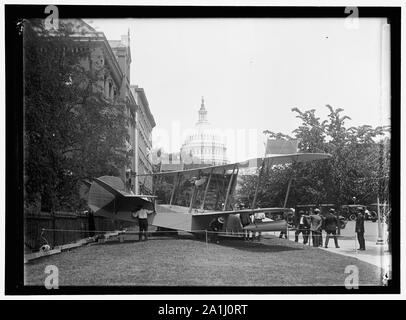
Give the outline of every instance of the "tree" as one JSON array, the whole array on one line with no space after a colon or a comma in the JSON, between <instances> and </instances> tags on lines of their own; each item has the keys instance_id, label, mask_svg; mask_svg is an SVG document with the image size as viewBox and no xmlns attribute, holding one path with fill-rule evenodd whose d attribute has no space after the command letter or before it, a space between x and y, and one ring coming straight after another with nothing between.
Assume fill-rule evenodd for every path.
<instances>
[{"instance_id":1,"label":"tree","mask_svg":"<svg viewBox=\"0 0 406 320\"><path fill-rule=\"evenodd\" d=\"M269 138L290 140L291 139L300 139L299 148L301 152L326 152L332 155L331 159L307 163L300 163L271 168L266 172L258 192L258 201L266 205L275 206L283 205L289 178L293 181L288 203L292 206L296 204L322 203L347 204L353 196L365 204L374 203L377 195L387 198L388 190L390 147L390 138L377 139L389 132L389 127L378 127L374 128L368 125L347 128L345 122L351 118L342 114L343 108L334 109L331 105L326 105L330 112L327 119L322 120L316 116L314 109L302 112L299 108L291 109L301 121L301 125L292 132L293 136L282 133L276 133L269 130L263 131ZM244 177L240 194L249 198L252 197L255 186L256 177Z\"/></svg>"},{"instance_id":2,"label":"tree","mask_svg":"<svg viewBox=\"0 0 406 320\"><path fill-rule=\"evenodd\" d=\"M103 67L97 69L93 68L90 43L80 44L72 38L74 32L72 24L60 24L58 31L47 31L40 20L29 20L24 25L24 155L26 204L40 199L43 210L54 210L62 208L76 208L80 206L78 192L80 182L84 179L102 175L118 175L120 170L128 161L128 156L123 145L127 134L126 126L128 120L125 114L124 105L118 101L107 101L98 88L99 81L108 70Z\"/></svg>"}]
</instances>

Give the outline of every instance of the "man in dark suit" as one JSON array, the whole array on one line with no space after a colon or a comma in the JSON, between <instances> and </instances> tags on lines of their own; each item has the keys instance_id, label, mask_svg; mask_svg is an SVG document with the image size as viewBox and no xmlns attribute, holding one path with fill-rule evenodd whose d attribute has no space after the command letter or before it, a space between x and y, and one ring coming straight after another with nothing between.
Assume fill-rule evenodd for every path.
<instances>
[{"instance_id":1,"label":"man in dark suit","mask_svg":"<svg viewBox=\"0 0 406 320\"><path fill-rule=\"evenodd\" d=\"M219 243L218 238L218 233L222 231L224 224L224 218L222 217L217 217L219 218L214 218L209 224L209 232L211 231L210 235L212 236L210 238L212 242Z\"/></svg>"},{"instance_id":2,"label":"man in dark suit","mask_svg":"<svg viewBox=\"0 0 406 320\"><path fill-rule=\"evenodd\" d=\"M310 230L312 234L312 238L313 246L316 247L322 246L322 230L323 218L322 218L320 209L316 208L313 213L309 216L310 220Z\"/></svg>"},{"instance_id":3,"label":"man in dark suit","mask_svg":"<svg viewBox=\"0 0 406 320\"><path fill-rule=\"evenodd\" d=\"M250 214L247 212L245 212L240 214L240 218L242 226L243 227L244 227L250 224L251 222ZM249 240L249 232L248 230L244 230L244 240L247 241Z\"/></svg>"},{"instance_id":4,"label":"man in dark suit","mask_svg":"<svg viewBox=\"0 0 406 320\"><path fill-rule=\"evenodd\" d=\"M293 227L292 226L292 222L289 216L288 212L283 212L283 213L276 216L274 220L285 220L287 223L287 229L284 230L281 231L279 235L279 238L283 239L281 238L287 239L287 230L289 228ZM295 210L295 209L291 208L291 209L294 214Z\"/></svg>"},{"instance_id":5,"label":"man in dark suit","mask_svg":"<svg viewBox=\"0 0 406 320\"><path fill-rule=\"evenodd\" d=\"M338 229L340 224L336 215L335 216L335 211L334 209L330 209L325 218L324 223L324 228L327 234L325 244L325 248L328 248L328 245L330 237L333 236L336 249L337 248L339 248L338 241L336 234L337 229Z\"/></svg>"},{"instance_id":6,"label":"man in dark suit","mask_svg":"<svg viewBox=\"0 0 406 320\"><path fill-rule=\"evenodd\" d=\"M363 209L359 209L357 218L356 219L355 231L357 234L357 236L360 248L357 250L365 250L364 225L364 214Z\"/></svg>"},{"instance_id":7,"label":"man in dark suit","mask_svg":"<svg viewBox=\"0 0 406 320\"><path fill-rule=\"evenodd\" d=\"M304 211L300 210L302 211L299 211L299 215L295 220L296 229L295 234L295 242L298 242L298 237L300 233L302 233L303 239L303 244L307 244L309 236L309 223L307 218L304 214Z\"/></svg>"}]
</instances>

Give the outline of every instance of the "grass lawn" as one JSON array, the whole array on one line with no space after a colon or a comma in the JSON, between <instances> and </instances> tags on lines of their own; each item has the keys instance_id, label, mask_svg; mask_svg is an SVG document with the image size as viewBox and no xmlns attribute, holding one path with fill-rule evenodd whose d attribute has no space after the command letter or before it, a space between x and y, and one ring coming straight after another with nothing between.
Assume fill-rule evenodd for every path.
<instances>
[{"instance_id":1,"label":"grass lawn","mask_svg":"<svg viewBox=\"0 0 406 320\"><path fill-rule=\"evenodd\" d=\"M187 237L171 238L153 238L146 242L133 242L102 244L82 247L69 251L35 260L25 265L25 285L43 285L46 274L44 272L46 265L56 265L59 270L59 286L127 285L136 286L140 285L153 286L249 286L343 286L345 277L349 275L343 273L347 265L358 265L360 285L380 285L380 269L372 265L353 258L277 238L264 239L259 242L244 242L240 240L224 240L219 244L207 243Z\"/></svg>"}]
</instances>

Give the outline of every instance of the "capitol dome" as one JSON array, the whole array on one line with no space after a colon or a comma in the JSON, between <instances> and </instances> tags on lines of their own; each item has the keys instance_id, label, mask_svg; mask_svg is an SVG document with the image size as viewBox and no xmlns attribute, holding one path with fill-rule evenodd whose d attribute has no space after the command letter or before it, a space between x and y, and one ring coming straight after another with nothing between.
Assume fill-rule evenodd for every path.
<instances>
[{"instance_id":1,"label":"capitol dome","mask_svg":"<svg viewBox=\"0 0 406 320\"><path fill-rule=\"evenodd\" d=\"M202 99L201 106L198 112L199 116L199 120L196 124L194 132L186 138L181 148L181 153L183 161L186 162L186 158L193 159L199 159L201 163L213 165L220 165L227 164L226 149L226 141L224 136L220 130L211 127L211 126L207 119L207 111L205 108L203 96Z\"/></svg>"}]
</instances>

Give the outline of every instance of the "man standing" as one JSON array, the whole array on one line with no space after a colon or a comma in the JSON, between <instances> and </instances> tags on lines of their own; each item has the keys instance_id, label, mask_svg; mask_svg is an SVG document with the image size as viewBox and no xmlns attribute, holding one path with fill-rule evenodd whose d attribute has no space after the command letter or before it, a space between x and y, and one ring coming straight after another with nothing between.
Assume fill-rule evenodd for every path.
<instances>
[{"instance_id":1,"label":"man standing","mask_svg":"<svg viewBox=\"0 0 406 320\"><path fill-rule=\"evenodd\" d=\"M87 209L88 217L88 223L89 237L93 237L95 234L96 227L95 226L95 222L94 215L91 209L89 209L88 211Z\"/></svg>"},{"instance_id":2,"label":"man standing","mask_svg":"<svg viewBox=\"0 0 406 320\"><path fill-rule=\"evenodd\" d=\"M149 211L143 207L141 207L141 209L136 212L135 217L138 217L139 231L139 241L143 240L142 239L142 235L144 235L145 241L148 240L148 234L147 236L148 228L148 219L147 221L148 214L152 213L152 211Z\"/></svg>"},{"instance_id":3,"label":"man standing","mask_svg":"<svg viewBox=\"0 0 406 320\"><path fill-rule=\"evenodd\" d=\"M256 212L254 215L254 222L255 224L260 223L262 223L262 220L266 218L265 213L263 212ZM255 238L259 241L260 241L262 233L260 232L255 232ZM256 209L261 209L259 208L258 208Z\"/></svg>"},{"instance_id":4,"label":"man standing","mask_svg":"<svg viewBox=\"0 0 406 320\"><path fill-rule=\"evenodd\" d=\"M303 239L303 244L307 244L309 236L309 222L307 218L304 214L304 211L300 210L299 213L298 221L296 221L296 228L297 228L295 232L295 242L298 242L298 237L300 233L302 233Z\"/></svg>"},{"instance_id":5,"label":"man standing","mask_svg":"<svg viewBox=\"0 0 406 320\"><path fill-rule=\"evenodd\" d=\"M357 219L356 217L355 231L357 234L357 236L360 248L357 250L365 250L365 246L364 229L364 218L363 209L360 208L358 212Z\"/></svg>"},{"instance_id":6,"label":"man standing","mask_svg":"<svg viewBox=\"0 0 406 320\"><path fill-rule=\"evenodd\" d=\"M334 239L335 247L339 249L338 240L336 234L336 232L339 227L339 222L334 209L330 209L328 214L326 215L325 220L325 225L324 229L325 229L327 234L325 244L325 248L328 248L329 238L330 240L330 235L332 235Z\"/></svg>"},{"instance_id":7,"label":"man standing","mask_svg":"<svg viewBox=\"0 0 406 320\"><path fill-rule=\"evenodd\" d=\"M250 214L247 212L245 212L240 214L240 218L242 226L243 228L251 223ZM249 240L249 231L244 229L244 240L247 241Z\"/></svg>"},{"instance_id":8,"label":"man standing","mask_svg":"<svg viewBox=\"0 0 406 320\"><path fill-rule=\"evenodd\" d=\"M281 218L277 220L285 220L287 223L287 228L293 227L292 226L289 220L289 216L287 212L283 212ZM286 230L281 231L279 237L279 238L283 238L287 239L287 230L289 229L284 229ZM295 210L296 209L291 208L291 212L293 213L294 216Z\"/></svg>"},{"instance_id":9,"label":"man standing","mask_svg":"<svg viewBox=\"0 0 406 320\"><path fill-rule=\"evenodd\" d=\"M314 213L309 216L310 218L310 229L312 233L312 237L313 245L314 247L318 247L321 246L322 242L322 234L321 232L323 220L321 216L320 210L318 208L314 209Z\"/></svg>"},{"instance_id":10,"label":"man standing","mask_svg":"<svg viewBox=\"0 0 406 320\"><path fill-rule=\"evenodd\" d=\"M224 223L224 219L223 217L219 217L211 220L211 221L209 224L209 231L211 231L210 235L211 242L218 243L219 243L218 238L218 233L222 231L223 229Z\"/></svg>"}]
</instances>

